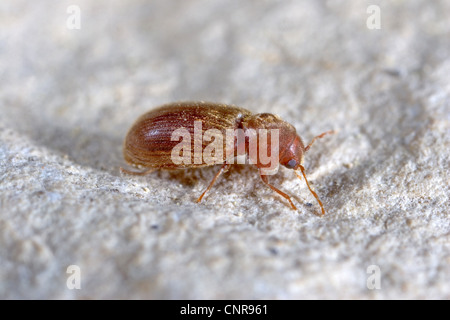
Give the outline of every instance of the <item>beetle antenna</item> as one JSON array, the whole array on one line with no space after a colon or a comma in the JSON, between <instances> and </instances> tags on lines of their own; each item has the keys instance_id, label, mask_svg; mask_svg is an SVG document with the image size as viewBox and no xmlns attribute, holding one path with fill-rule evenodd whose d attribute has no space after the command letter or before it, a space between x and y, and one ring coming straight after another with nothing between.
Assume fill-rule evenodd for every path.
<instances>
[{"instance_id":1,"label":"beetle antenna","mask_svg":"<svg viewBox=\"0 0 450 320\"><path fill-rule=\"evenodd\" d=\"M305 152L309 150L312 145L316 140L324 137L325 135L330 134L334 134L335 132L334 130L330 130L330 131L325 132L313 138L309 144L305 147Z\"/></svg>"},{"instance_id":2,"label":"beetle antenna","mask_svg":"<svg viewBox=\"0 0 450 320\"><path fill-rule=\"evenodd\" d=\"M312 190L308 181L306 177L305 171L304 167L300 165L299 167L303 176L310 191L316 199L319 204L321 208L321 214L322 216L325 215L325 211L323 205L318 196L317 193ZM298 178L301 180L302 178L298 173L297 171L294 171Z\"/></svg>"}]
</instances>

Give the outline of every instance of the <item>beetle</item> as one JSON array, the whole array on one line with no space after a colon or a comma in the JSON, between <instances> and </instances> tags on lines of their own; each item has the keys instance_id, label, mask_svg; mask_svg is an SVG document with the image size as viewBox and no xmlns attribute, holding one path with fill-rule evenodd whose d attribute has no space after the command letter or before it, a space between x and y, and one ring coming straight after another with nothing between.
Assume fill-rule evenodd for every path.
<instances>
[{"instance_id":1,"label":"beetle","mask_svg":"<svg viewBox=\"0 0 450 320\"><path fill-rule=\"evenodd\" d=\"M309 144L305 146L302 140L292 125L273 114L265 113L254 114L250 111L236 106L202 101L198 102L180 102L163 105L142 115L135 122L127 133L123 146L123 153L125 161L130 165L136 168L145 169L141 171L132 171L121 168L122 172L135 175L144 175L159 169L169 170L202 167L214 164L221 164L221 167L208 186L196 201L200 202L221 174L227 171L238 156L245 156L249 162L258 168L262 181L271 189L286 199L289 203L292 209L297 210L289 195L270 184L268 180L269 171L267 161L263 163L261 155L262 149L270 149L271 156L276 155L277 163L289 169L293 169L299 179L304 178L308 188L316 199L321 209L321 215L325 214L324 207L317 194L312 189L307 179L303 165L305 154L316 140L335 131L327 131L313 138ZM196 151L205 151L208 144L204 137L210 130L215 130L214 140L218 145L222 144L225 151L221 153L214 150L215 157L213 163L207 161L205 156L196 157ZM184 144L184 149L179 147L179 139L182 135L174 138L174 132L181 129L188 134L194 135L194 139ZM225 136L230 129L238 132L232 136L232 140L220 141L217 132ZM194 156L194 161L174 161L174 151L177 147L176 155L183 151L184 160L191 160ZM262 130L266 130L266 140L262 139ZM256 143L256 149L252 149L251 141ZM278 136L278 141L269 139ZM200 123L202 127L196 127L196 123ZM276 143L278 148L271 149Z\"/></svg>"}]
</instances>

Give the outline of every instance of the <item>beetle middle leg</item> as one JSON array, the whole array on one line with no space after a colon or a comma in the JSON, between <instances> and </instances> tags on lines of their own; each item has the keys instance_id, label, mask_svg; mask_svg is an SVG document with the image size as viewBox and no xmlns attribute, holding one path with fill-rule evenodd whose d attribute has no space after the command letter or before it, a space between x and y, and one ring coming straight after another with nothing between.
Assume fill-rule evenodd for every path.
<instances>
[{"instance_id":1,"label":"beetle middle leg","mask_svg":"<svg viewBox=\"0 0 450 320\"><path fill-rule=\"evenodd\" d=\"M288 200L293 210L297 210L296 206L293 203L289 195L288 195L275 187L269 183L267 175L263 175L260 170L260 176L263 182L271 189L279 194L283 197Z\"/></svg>"},{"instance_id":2,"label":"beetle middle leg","mask_svg":"<svg viewBox=\"0 0 450 320\"><path fill-rule=\"evenodd\" d=\"M228 170L231 165L227 163L224 163L219 171L215 176L206 189L197 200L197 203L201 202L202 199L206 193L210 190L217 179L222 173L228 171Z\"/></svg>"}]
</instances>

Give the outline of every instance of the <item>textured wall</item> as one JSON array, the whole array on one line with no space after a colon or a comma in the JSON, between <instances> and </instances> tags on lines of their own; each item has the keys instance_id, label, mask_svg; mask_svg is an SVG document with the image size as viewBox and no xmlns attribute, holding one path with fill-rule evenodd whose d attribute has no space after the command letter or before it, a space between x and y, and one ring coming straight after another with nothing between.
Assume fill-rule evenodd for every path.
<instances>
[{"instance_id":1,"label":"textured wall","mask_svg":"<svg viewBox=\"0 0 450 320\"><path fill-rule=\"evenodd\" d=\"M0 298L450 298L449 160L450 156L450 26L448 1L199 1L1 1L0 7ZM273 112L292 123L305 141L330 128L339 132L316 143L305 158L309 178L328 210L324 218L317 217L318 206L305 186L291 171L283 170L270 181L292 196L300 211L292 211L284 200L263 185L254 167L240 166L224 175L200 205L194 202L219 168L157 173L142 178L120 175L122 141L130 125L142 113L158 105L177 100L205 100L236 104L255 112ZM78 265L81 271L81 290L71 290L66 287L68 265ZM68 6L75 4L81 9L80 30L67 28ZM368 266L379 266L381 289L367 288ZM366 27L372 20L366 8L375 4L381 11L381 30Z\"/></svg>"}]
</instances>

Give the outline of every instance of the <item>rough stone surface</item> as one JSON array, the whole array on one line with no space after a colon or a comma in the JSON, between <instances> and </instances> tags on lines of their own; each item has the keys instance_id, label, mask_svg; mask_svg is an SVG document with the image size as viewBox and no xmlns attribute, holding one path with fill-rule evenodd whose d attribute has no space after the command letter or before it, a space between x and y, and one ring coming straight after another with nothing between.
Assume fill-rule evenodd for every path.
<instances>
[{"instance_id":1,"label":"rough stone surface","mask_svg":"<svg viewBox=\"0 0 450 320\"><path fill-rule=\"evenodd\" d=\"M449 218L450 100L450 1L202 1L198 0L180 1L1 1L0 7L0 298L182 298L266 298L270 299L325 298L450 298L450 222ZM253 167L241 166L224 175L200 205L194 202L219 168L173 172L160 172L144 177L122 176L118 168L124 165L121 148L126 131L139 115L160 104L181 100L204 100L236 104L256 112L273 112L292 123L305 140L331 128L339 132L316 143L307 155L305 163L309 178L328 210L324 218L317 217L318 206L304 184L285 168L270 180L291 195L300 212L292 211L284 200L264 186ZM81 9L81 30L67 29L67 6L75 4ZM81 267L81 290L70 290L67 286L69 264ZM367 28L368 5L377 5L381 10L381 30ZM381 289L367 288L377 274L370 273L372 264L380 268Z\"/></svg>"}]
</instances>

